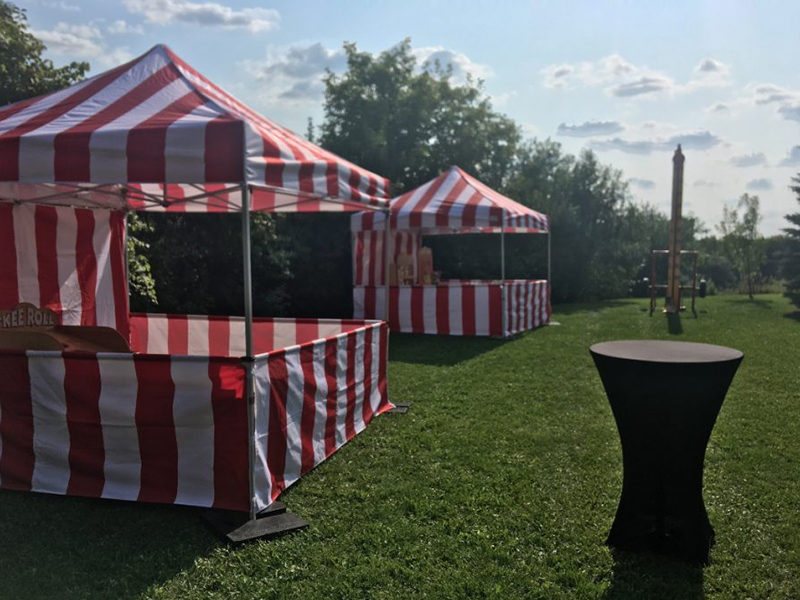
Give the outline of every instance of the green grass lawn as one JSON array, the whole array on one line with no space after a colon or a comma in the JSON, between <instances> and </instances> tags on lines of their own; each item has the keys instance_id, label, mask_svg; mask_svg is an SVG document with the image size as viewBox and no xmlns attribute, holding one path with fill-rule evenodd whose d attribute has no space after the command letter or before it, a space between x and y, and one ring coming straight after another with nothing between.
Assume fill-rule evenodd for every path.
<instances>
[{"instance_id":1,"label":"green grass lawn","mask_svg":"<svg viewBox=\"0 0 800 600\"><path fill-rule=\"evenodd\" d=\"M647 316L645 299L557 307L553 317L562 325L544 328L510 341L393 335L391 339L390 389L394 400L414 403L408 414L380 416L364 433L282 496L289 509L311 522L309 529L274 540L232 548L219 542L192 510L0 491L0 598L306 598L733 598L800 598L800 319L783 297L771 294L750 302L746 297L718 296L699 301L699 319L685 314L671 332L663 315ZM717 535L711 566L701 569L647 555L612 554L603 543L614 516L621 484L621 452L613 417L587 348L592 342L630 338L680 339L729 345L746 353L712 435L706 459L704 498Z\"/></svg>"}]
</instances>

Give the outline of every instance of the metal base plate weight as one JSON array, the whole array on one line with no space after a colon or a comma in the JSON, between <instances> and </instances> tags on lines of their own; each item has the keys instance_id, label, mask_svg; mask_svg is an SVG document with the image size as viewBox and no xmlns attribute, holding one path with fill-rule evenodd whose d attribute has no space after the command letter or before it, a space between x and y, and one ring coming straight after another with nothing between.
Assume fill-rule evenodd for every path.
<instances>
[{"instance_id":1,"label":"metal base plate weight","mask_svg":"<svg viewBox=\"0 0 800 600\"><path fill-rule=\"evenodd\" d=\"M247 514L234 511L218 510L208 510L203 513L204 518L215 532L231 543L237 544L257 539L270 538L307 527L308 523L296 515L287 511L285 505L280 502L275 502L266 509L258 514L255 519L250 520Z\"/></svg>"}]
</instances>

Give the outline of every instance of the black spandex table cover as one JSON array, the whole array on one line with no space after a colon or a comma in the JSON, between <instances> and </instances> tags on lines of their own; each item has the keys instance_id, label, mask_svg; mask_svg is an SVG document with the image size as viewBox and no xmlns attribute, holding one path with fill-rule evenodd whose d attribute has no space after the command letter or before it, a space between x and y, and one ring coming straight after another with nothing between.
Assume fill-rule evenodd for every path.
<instances>
[{"instance_id":1,"label":"black spandex table cover","mask_svg":"<svg viewBox=\"0 0 800 600\"><path fill-rule=\"evenodd\" d=\"M714 345L683 342L641 340L603 342L591 346L590 351L603 383L618 427L623 453L623 488L616 516L606 543L613 547L628 550L646 550L668 554L696 563L708 564L710 548L714 541L714 532L708 519L702 495L703 466L706 447L717 416L730 384L743 357L741 351Z\"/></svg>"}]
</instances>

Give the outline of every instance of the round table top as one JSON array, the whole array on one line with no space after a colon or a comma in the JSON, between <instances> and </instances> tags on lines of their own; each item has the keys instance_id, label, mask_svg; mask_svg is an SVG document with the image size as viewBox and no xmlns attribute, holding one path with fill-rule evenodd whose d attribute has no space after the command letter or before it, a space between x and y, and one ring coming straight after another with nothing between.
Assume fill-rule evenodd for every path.
<instances>
[{"instance_id":1,"label":"round table top","mask_svg":"<svg viewBox=\"0 0 800 600\"><path fill-rule=\"evenodd\" d=\"M722 362L740 359L744 356L741 351L735 349L722 346L701 343L655 340L622 340L602 342L593 345L589 348L592 353L612 358L627 360L647 362L687 364L694 363L709 363Z\"/></svg>"}]
</instances>

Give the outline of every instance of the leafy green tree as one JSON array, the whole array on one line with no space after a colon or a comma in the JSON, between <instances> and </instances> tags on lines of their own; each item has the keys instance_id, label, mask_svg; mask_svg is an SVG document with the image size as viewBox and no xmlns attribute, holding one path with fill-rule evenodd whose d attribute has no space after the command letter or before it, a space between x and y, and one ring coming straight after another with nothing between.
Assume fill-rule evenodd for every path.
<instances>
[{"instance_id":1,"label":"leafy green tree","mask_svg":"<svg viewBox=\"0 0 800 600\"><path fill-rule=\"evenodd\" d=\"M761 268L765 260L765 251L762 237L757 229L761 219L759 197L745 193L740 198L736 208L723 207L723 217L717 228L722 238L723 251L734 266L738 273L740 283L745 284L749 298L753 299L760 276Z\"/></svg>"},{"instance_id":2,"label":"leafy green tree","mask_svg":"<svg viewBox=\"0 0 800 600\"><path fill-rule=\"evenodd\" d=\"M794 226L784 229L788 240L788 247L785 252L785 256L783 264L783 275L786 281L785 288L785 294L791 301L796 306L800 308L800 212L791 214L784 217ZM800 201L800 174L793 178L790 188L796 195L799 203Z\"/></svg>"},{"instance_id":3,"label":"leafy green tree","mask_svg":"<svg viewBox=\"0 0 800 600\"><path fill-rule=\"evenodd\" d=\"M73 62L61 67L54 67L52 61L42 58L46 45L29 32L25 11L10 3L0 0L0 106L63 88L82 79L89 68L88 62Z\"/></svg>"},{"instance_id":4,"label":"leafy green tree","mask_svg":"<svg viewBox=\"0 0 800 600\"><path fill-rule=\"evenodd\" d=\"M494 111L482 88L482 83L468 77L465 85L457 85L453 80L452 68L434 64L419 65L411 50L411 42L407 39L377 56L358 50L355 44L344 44L348 68L341 76L329 72L325 78L325 118L321 128L320 144L332 151L391 180L395 195L424 183L452 165L460 166L491 186L501 186L509 174L520 139L519 127L510 119Z\"/></svg>"}]
</instances>

